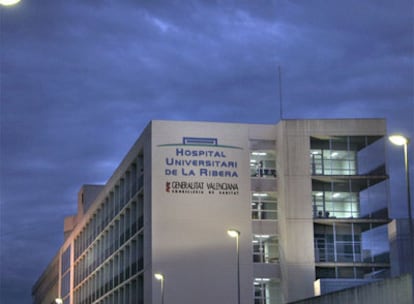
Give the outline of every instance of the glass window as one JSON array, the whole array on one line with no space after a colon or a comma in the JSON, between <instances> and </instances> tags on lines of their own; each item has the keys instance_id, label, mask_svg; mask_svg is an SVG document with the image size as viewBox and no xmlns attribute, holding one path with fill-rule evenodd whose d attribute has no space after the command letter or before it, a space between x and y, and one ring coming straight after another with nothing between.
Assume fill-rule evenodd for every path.
<instances>
[{"instance_id":1,"label":"glass window","mask_svg":"<svg viewBox=\"0 0 414 304\"><path fill-rule=\"evenodd\" d=\"M312 194L313 203L314 217L323 218L358 218L360 214L359 205L359 200L358 193L352 192L330 191L313 191Z\"/></svg>"},{"instance_id":2,"label":"glass window","mask_svg":"<svg viewBox=\"0 0 414 304\"><path fill-rule=\"evenodd\" d=\"M61 271L63 275L70 267L71 263L70 257L71 253L71 246L70 246L63 252L62 256L61 267Z\"/></svg>"},{"instance_id":3,"label":"glass window","mask_svg":"<svg viewBox=\"0 0 414 304\"><path fill-rule=\"evenodd\" d=\"M275 263L279 262L279 253L278 240L275 235L254 235L252 243L253 243L253 262L258 263Z\"/></svg>"},{"instance_id":4,"label":"glass window","mask_svg":"<svg viewBox=\"0 0 414 304\"><path fill-rule=\"evenodd\" d=\"M356 154L354 151L332 150L312 149L310 154L312 167L312 175L356 175Z\"/></svg>"},{"instance_id":5,"label":"glass window","mask_svg":"<svg viewBox=\"0 0 414 304\"><path fill-rule=\"evenodd\" d=\"M252 219L257 220L277 220L277 201L275 192L252 192L251 202L252 214Z\"/></svg>"},{"instance_id":6,"label":"glass window","mask_svg":"<svg viewBox=\"0 0 414 304\"><path fill-rule=\"evenodd\" d=\"M266 278L254 278L254 304L282 304L283 300L281 287L281 283L274 279Z\"/></svg>"},{"instance_id":7,"label":"glass window","mask_svg":"<svg viewBox=\"0 0 414 304\"><path fill-rule=\"evenodd\" d=\"M314 224L314 238L315 262L350 262L359 263L364 262L368 263L373 262L389 263L389 249L387 235L387 230L385 225L373 229L365 224L349 223L334 223L330 225Z\"/></svg>"},{"instance_id":8,"label":"glass window","mask_svg":"<svg viewBox=\"0 0 414 304\"><path fill-rule=\"evenodd\" d=\"M70 271L69 271L62 277L61 286L61 296L64 297L68 294L69 294L70 290Z\"/></svg>"},{"instance_id":9,"label":"glass window","mask_svg":"<svg viewBox=\"0 0 414 304\"><path fill-rule=\"evenodd\" d=\"M385 149L383 137L375 136L334 136L330 137L311 137L310 164L311 162L311 174L316 175L385 175L384 167L385 157L384 153Z\"/></svg>"},{"instance_id":10,"label":"glass window","mask_svg":"<svg viewBox=\"0 0 414 304\"><path fill-rule=\"evenodd\" d=\"M274 150L256 150L251 152L250 157L250 167L251 177L276 177L276 158Z\"/></svg>"}]
</instances>

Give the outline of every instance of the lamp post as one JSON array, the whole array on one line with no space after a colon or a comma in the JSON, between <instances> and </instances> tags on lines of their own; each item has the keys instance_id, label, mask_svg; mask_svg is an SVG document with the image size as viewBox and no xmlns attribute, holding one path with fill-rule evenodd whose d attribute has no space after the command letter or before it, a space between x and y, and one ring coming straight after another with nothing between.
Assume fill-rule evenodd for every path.
<instances>
[{"instance_id":1,"label":"lamp post","mask_svg":"<svg viewBox=\"0 0 414 304\"><path fill-rule=\"evenodd\" d=\"M229 236L236 239L236 256L237 262L236 260L237 266L237 303L240 304L240 268L239 249L239 242L240 232L237 230L233 229L229 229L227 232Z\"/></svg>"},{"instance_id":2,"label":"lamp post","mask_svg":"<svg viewBox=\"0 0 414 304\"><path fill-rule=\"evenodd\" d=\"M164 304L164 283L165 279L164 275L159 273L155 273L154 275L155 279L159 280L161 284L161 304Z\"/></svg>"},{"instance_id":3,"label":"lamp post","mask_svg":"<svg viewBox=\"0 0 414 304\"><path fill-rule=\"evenodd\" d=\"M413 276L414 260L413 261L414 248L413 240L414 236L413 229L411 201L410 180L409 167L408 148L409 138L401 135L393 135L389 136L389 140L395 145L404 147L404 155L405 173L406 177L407 205L409 228L409 233L410 255L411 259L410 264L410 271Z\"/></svg>"}]
</instances>

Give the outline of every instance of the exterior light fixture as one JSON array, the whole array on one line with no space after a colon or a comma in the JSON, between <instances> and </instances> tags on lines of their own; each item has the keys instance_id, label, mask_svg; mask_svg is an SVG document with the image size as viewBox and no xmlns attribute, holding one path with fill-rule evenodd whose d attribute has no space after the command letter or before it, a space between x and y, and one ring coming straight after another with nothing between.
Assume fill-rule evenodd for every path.
<instances>
[{"instance_id":1,"label":"exterior light fixture","mask_svg":"<svg viewBox=\"0 0 414 304\"><path fill-rule=\"evenodd\" d=\"M252 155L259 156L264 156L268 154L265 152L252 152Z\"/></svg>"},{"instance_id":2,"label":"exterior light fixture","mask_svg":"<svg viewBox=\"0 0 414 304\"><path fill-rule=\"evenodd\" d=\"M227 232L230 237L235 238L236 238L236 255L237 273L237 303L240 304L240 269L239 246L239 242L240 232L237 230L233 229L229 229Z\"/></svg>"},{"instance_id":3,"label":"exterior light fixture","mask_svg":"<svg viewBox=\"0 0 414 304\"><path fill-rule=\"evenodd\" d=\"M63 304L63 300L60 298L56 298L55 300L55 304Z\"/></svg>"},{"instance_id":4,"label":"exterior light fixture","mask_svg":"<svg viewBox=\"0 0 414 304\"><path fill-rule=\"evenodd\" d=\"M405 137L401 135L391 135L390 137L389 135L389 140L395 145L400 146L407 145L409 141L408 138Z\"/></svg>"},{"instance_id":5,"label":"exterior light fixture","mask_svg":"<svg viewBox=\"0 0 414 304\"><path fill-rule=\"evenodd\" d=\"M254 237L265 239L270 237L270 235L266 235L262 234L264 235L255 234Z\"/></svg>"},{"instance_id":6,"label":"exterior light fixture","mask_svg":"<svg viewBox=\"0 0 414 304\"><path fill-rule=\"evenodd\" d=\"M4 6L11 6L16 4L21 1L19 0L0 0L0 4Z\"/></svg>"},{"instance_id":7,"label":"exterior light fixture","mask_svg":"<svg viewBox=\"0 0 414 304\"><path fill-rule=\"evenodd\" d=\"M159 273L155 273L154 275L155 279L159 280L161 284L161 304L164 304L164 286L165 278L163 274Z\"/></svg>"},{"instance_id":8,"label":"exterior light fixture","mask_svg":"<svg viewBox=\"0 0 414 304\"><path fill-rule=\"evenodd\" d=\"M240 234L240 232L236 230L232 229L231 229L227 231L228 235L233 238L238 238Z\"/></svg>"},{"instance_id":9,"label":"exterior light fixture","mask_svg":"<svg viewBox=\"0 0 414 304\"><path fill-rule=\"evenodd\" d=\"M266 193L254 193L253 196L256 197L265 197L269 195Z\"/></svg>"}]
</instances>

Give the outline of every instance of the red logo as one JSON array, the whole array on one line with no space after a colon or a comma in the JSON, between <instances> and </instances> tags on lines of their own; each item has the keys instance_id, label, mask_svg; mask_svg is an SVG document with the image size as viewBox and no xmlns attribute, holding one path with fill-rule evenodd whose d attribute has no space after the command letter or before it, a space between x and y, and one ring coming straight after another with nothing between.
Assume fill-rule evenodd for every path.
<instances>
[{"instance_id":1,"label":"red logo","mask_svg":"<svg viewBox=\"0 0 414 304\"><path fill-rule=\"evenodd\" d=\"M166 192L170 192L170 182L166 182Z\"/></svg>"}]
</instances>

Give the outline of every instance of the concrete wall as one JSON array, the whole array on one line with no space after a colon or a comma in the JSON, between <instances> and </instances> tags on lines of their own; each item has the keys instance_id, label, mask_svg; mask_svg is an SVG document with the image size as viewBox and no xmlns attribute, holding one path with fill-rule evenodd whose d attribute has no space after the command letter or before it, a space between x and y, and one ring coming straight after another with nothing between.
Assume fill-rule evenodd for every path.
<instances>
[{"instance_id":1,"label":"concrete wall","mask_svg":"<svg viewBox=\"0 0 414 304\"><path fill-rule=\"evenodd\" d=\"M282 288L285 301L288 302L313 296L313 283L315 276L313 238L313 226L311 194L310 165L309 160L310 142L309 137L303 126L294 121L283 121L277 125L277 160L278 182L278 204L281 265Z\"/></svg>"},{"instance_id":2,"label":"concrete wall","mask_svg":"<svg viewBox=\"0 0 414 304\"><path fill-rule=\"evenodd\" d=\"M377 282L328 294L321 296L294 302L290 304L351 304L388 304L392 303L405 304L413 304L413 292L411 282L411 275L406 275Z\"/></svg>"},{"instance_id":3,"label":"concrete wall","mask_svg":"<svg viewBox=\"0 0 414 304\"><path fill-rule=\"evenodd\" d=\"M251 217L248 126L235 124L221 124L153 121L152 126L152 203L151 207L152 249L152 271L162 273L165 277L165 301L170 304L187 303L209 304L214 303L237 303L236 256L236 240L227 236L227 230L233 228L240 231L240 264L241 304L251 303L253 283ZM204 138L213 138L217 140L217 145L183 144L183 137ZM228 170L237 173L237 176L207 176L201 173L201 169L218 170ZM237 185L238 190L229 192L207 188L209 183L222 185L227 184ZM229 162L237 162L237 168L227 168L220 165L216 167L201 164L208 161ZM157 304L160 300L160 282L153 280L152 301ZM201 187L198 193L187 187L175 187L182 182L194 186L196 182ZM173 159L187 162L182 164L169 164ZM203 154L199 152L213 151L213 155ZM181 153L182 149L189 152Z\"/></svg>"}]
</instances>

